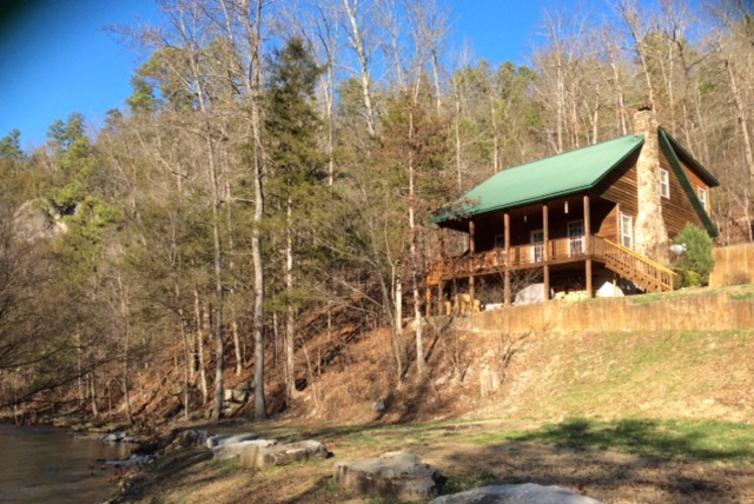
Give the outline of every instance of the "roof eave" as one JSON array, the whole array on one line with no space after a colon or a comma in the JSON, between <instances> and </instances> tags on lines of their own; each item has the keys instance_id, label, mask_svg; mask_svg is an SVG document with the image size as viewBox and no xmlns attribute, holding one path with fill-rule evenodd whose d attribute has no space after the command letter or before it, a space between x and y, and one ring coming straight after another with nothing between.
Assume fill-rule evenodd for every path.
<instances>
[{"instance_id":1,"label":"roof eave","mask_svg":"<svg viewBox=\"0 0 754 504\"><path fill-rule=\"evenodd\" d=\"M680 152L697 175L706 183L711 187L718 187L720 184L716 177L705 167L697 160L693 156L686 148L682 145L666 130L662 127L657 128L664 133L674 150Z\"/></svg>"},{"instance_id":2,"label":"roof eave","mask_svg":"<svg viewBox=\"0 0 754 504\"><path fill-rule=\"evenodd\" d=\"M693 208L696 212L707 231L713 239L719 235L719 231L697 196L681 165L680 161L668 136L667 132L662 128L658 128L658 136L660 147L667 158L684 191L689 199Z\"/></svg>"}]
</instances>

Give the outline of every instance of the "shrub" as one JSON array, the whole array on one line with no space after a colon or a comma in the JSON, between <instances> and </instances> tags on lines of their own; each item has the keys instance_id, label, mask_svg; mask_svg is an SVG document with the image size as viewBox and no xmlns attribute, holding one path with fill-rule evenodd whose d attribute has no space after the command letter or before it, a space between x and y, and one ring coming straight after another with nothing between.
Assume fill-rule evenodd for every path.
<instances>
[{"instance_id":1,"label":"shrub","mask_svg":"<svg viewBox=\"0 0 754 504\"><path fill-rule=\"evenodd\" d=\"M682 287L692 286L707 285L709 280L709 276L714 266L714 259L712 251L713 245L712 240L704 230L690 223L688 223L675 239L676 244L684 245L686 249L685 252L676 263L676 270L680 277Z\"/></svg>"}]
</instances>

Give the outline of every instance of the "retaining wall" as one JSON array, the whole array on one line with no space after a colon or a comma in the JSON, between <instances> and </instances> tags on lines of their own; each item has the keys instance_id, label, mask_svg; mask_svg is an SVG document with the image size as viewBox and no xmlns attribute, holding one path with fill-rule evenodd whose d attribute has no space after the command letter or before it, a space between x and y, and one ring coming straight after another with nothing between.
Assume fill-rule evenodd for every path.
<instances>
[{"instance_id":1,"label":"retaining wall","mask_svg":"<svg viewBox=\"0 0 754 504\"><path fill-rule=\"evenodd\" d=\"M524 333L592 331L599 332L634 331L714 331L746 329L754 328L754 289L750 287L738 289L731 288L720 291L701 289L695 293L681 292L658 295L636 296L597 299L573 303L552 301L544 303L496 309L458 318L453 324L456 329L474 332L520 334Z\"/></svg>"}]
</instances>

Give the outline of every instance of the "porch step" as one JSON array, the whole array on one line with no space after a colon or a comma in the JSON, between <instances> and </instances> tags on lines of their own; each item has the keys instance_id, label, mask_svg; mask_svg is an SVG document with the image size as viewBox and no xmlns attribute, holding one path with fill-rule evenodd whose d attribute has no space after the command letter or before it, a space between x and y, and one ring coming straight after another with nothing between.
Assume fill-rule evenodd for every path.
<instances>
[{"instance_id":1,"label":"porch step","mask_svg":"<svg viewBox=\"0 0 754 504\"><path fill-rule=\"evenodd\" d=\"M670 269L620 244L598 237L593 237L593 254L595 259L601 262L609 269L634 283L637 287L646 292L662 292L674 290L675 282L675 273Z\"/></svg>"}]
</instances>

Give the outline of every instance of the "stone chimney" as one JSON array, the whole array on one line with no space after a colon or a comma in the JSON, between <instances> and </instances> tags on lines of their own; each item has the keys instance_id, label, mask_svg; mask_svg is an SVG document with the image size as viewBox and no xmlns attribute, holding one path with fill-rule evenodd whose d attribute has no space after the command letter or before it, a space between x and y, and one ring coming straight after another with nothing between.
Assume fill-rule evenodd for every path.
<instances>
[{"instance_id":1,"label":"stone chimney","mask_svg":"<svg viewBox=\"0 0 754 504\"><path fill-rule=\"evenodd\" d=\"M662 205L660 185L660 154L658 138L658 125L653 111L647 107L642 107L634 114L633 121L634 133L638 135L643 134L645 139L637 163L637 187L638 213L635 220L634 231L635 248L637 252L664 264L669 264L668 235L662 215Z\"/></svg>"}]
</instances>

